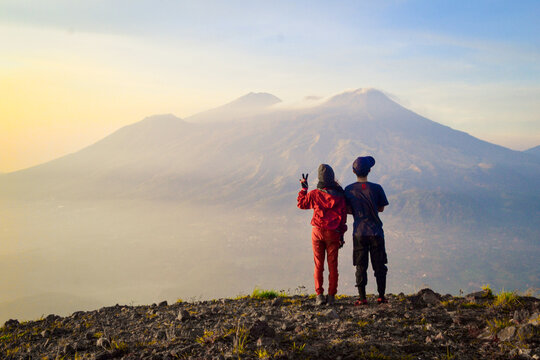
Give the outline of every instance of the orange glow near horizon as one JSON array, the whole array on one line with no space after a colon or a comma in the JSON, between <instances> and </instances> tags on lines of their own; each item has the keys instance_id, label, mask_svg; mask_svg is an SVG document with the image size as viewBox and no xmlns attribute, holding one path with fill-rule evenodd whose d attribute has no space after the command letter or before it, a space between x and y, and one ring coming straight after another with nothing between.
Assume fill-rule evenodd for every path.
<instances>
[{"instance_id":1,"label":"orange glow near horizon","mask_svg":"<svg viewBox=\"0 0 540 360\"><path fill-rule=\"evenodd\" d=\"M196 106L201 100L183 97L181 102L172 92L163 91L159 92L144 84L138 85L136 79L130 79L124 74L104 71L91 65L82 65L41 63L28 65L15 69L0 69L0 172L9 172L22 169L48 161L78 150L99 140L121 127L157 113L173 113L178 116L183 115L174 112L190 107L180 105L192 103Z\"/></svg>"}]
</instances>

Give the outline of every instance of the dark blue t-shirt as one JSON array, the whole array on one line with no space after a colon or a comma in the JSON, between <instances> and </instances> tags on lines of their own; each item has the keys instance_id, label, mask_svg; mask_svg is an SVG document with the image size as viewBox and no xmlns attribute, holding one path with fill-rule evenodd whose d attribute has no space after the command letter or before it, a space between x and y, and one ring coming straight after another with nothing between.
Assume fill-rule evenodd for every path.
<instances>
[{"instance_id":1,"label":"dark blue t-shirt","mask_svg":"<svg viewBox=\"0 0 540 360\"><path fill-rule=\"evenodd\" d=\"M384 237L384 233L382 227L382 223L379 218L377 209L389 204L383 189L379 184L368 182L362 183L356 182L345 187L345 194L347 205L351 208L354 219L354 229L353 234L359 236L379 236Z\"/></svg>"}]
</instances>

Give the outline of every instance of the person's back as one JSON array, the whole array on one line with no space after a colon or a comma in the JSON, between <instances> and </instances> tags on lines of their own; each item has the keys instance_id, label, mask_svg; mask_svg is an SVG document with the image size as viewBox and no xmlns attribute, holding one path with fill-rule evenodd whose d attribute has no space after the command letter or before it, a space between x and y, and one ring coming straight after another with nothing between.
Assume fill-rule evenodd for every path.
<instances>
[{"instance_id":1,"label":"person's back","mask_svg":"<svg viewBox=\"0 0 540 360\"><path fill-rule=\"evenodd\" d=\"M366 236L379 236L384 237L382 222L378 216L379 208L386 206L388 203L382 186L378 184L366 181L367 182L356 182L345 187L345 194L347 202L350 207L354 220L354 228L353 233Z\"/></svg>"},{"instance_id":2,"label":"person's back","mask_svg":"<svg viewBox=\"0 0 540 360\"><path fill-rule=\"evenodd\" d=\"M345 195L349 211L354 216L353 233L353 263L356 267L356 284L359 294L357 305L367 304L366 295L368 258L370 255L377 282L377 289L379 294L378 303L387 302L384 296L386 291L387 256L385 248L383 226L378 214L383 211L388 202L382 186L378 184L366 181L368 174L375 161L372 156L357 158L353 164L353 171L357 177L357 182L349 185L345 189Z\"/></svg>"},{"instance_id":3,"label":"person's back","mask_svg":"<svg viewBox=\"0 0 540 360\"><path fill-rule=\"evenodd\" d=\"M313 217L311 223L314 226L322 230L336 230L340 232L344 232L343 227L346 221L346 204L343 192L335 189L328 189L315 189L309 192L300 194L298 198L298 207L301 209L314 209Z\"/></svg>"},{"instance_id":4,"label":"person's back","mask_svg":"<svg viewBox=\"0 0 540 360\"><path fill-rule=\"evenodd\" d=\"M314 256L314 274L315 290L317 295L316 304L322 306L327 300L329 304L333 304L337 292L338 278L338 252L342 244L343 235L346 230L347 208L343 188L335 181L333 169L328 164L320 164L318 171L318 180L317 188L308 192L307 175L301 179L302 188L298 195L297 204L300 209L313 209L312 227L312 245ZM327 258L329 273L328 299L324 297L323 276L325 256Z\"/></svg>"}]
</instances>

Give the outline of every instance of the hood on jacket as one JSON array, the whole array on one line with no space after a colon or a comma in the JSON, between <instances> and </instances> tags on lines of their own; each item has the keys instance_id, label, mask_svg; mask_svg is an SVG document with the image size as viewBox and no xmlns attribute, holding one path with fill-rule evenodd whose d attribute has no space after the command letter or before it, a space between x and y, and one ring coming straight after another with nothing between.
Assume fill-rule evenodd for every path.
<instances>
[{"instance_id":1,"label":"hood on jacket","mask_svg":"<svg viewBox=\"0 0 540 360\"><path fill-rule=\"evenodd\" d=\"M320 164L318 170L318 177L319 183L329 184L329 185L334 183L335 181L335 177L333 169L329 165L325 164Z\"/></svg>"},{"instance_id":2,"label":"hood on jacket","mask_svg":"<svg viewBox=\"0 0 540 360\"><path fill-rule=\"evenodd\" d=\"M318 180L317 189L325 189L329 191L333 195L337 195L343 193L342 187L335 181L335 177L333 169L329 165L325 164L321 164L318 169Z\"/></svg>"}]
</instances>

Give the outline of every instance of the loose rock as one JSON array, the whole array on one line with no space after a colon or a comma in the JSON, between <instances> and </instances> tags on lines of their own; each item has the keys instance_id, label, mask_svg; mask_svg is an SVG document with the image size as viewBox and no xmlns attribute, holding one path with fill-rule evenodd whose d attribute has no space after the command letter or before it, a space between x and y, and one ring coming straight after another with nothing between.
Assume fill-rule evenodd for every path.
<instances>
[{"instance_id":1,"label":"loose rock","mask_svg":"<svg viewBox=\"0 0 540 360\"><path fill-rule=\"evenodd\" d=\"M43 320L20 323L13 319L0 329L0 359L54 359L58 358L103 359L202 359L272 358L277 359L359 359L368 358L397 359L401 358L432 359L446 358L447 352L457 359L540 359L540 330L538 325L539 299L520 296L518 311L483 306L460 307L469 300L447 296L443 297L428 289L424 289L418 293L410 296L388 294L389 303L379 307L374 296L368 298L369 305L362 307L353 306L355 297L339 298L339 308L315 307L307 296L297 296L276 300L256 300L245 298L231 300L186 302L169 306L162 303L154 306L112 306L93 311L77 312L65 318L52 315ZM495 334L493 326L495 318L499 324L512 324ZM484 303L492 300L482 298L474 300Z\"/></svg>"}]
</instances>

